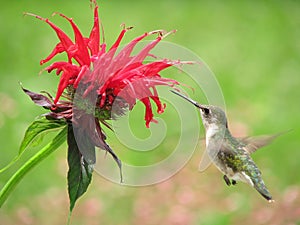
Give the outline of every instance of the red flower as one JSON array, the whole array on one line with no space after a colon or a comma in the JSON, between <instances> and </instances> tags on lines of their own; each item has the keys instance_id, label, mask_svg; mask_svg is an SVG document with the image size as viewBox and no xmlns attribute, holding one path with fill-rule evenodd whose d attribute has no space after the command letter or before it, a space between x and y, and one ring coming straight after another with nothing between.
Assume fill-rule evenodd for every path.
<instances>
[{"instance_id":1,"label":"red flower","mask_svg":"<svg viewBox=\"0 0 300 225\"><path fill-rule=\"evenodd\" d=\"M84 37L71 18L59 13L59 15L67 20L70 24L74 32L75 39L74 43L67 34L49 20L33 14L28 14L48 23L56 33L60 41L55 47L48 57L40 62L41 65L49 61L56 55L63 52L67 52L68 62L55 62L44 70L50 72L56 69L56 74L61 76L59 82L54 104L57 104L60 98L67 87L72 86L75 91L79 84L84 84L86 88L84 96L91 92L96 92L99 100L98 106L102 108L113 104L115 98L122 90L122 96L128 102L130 109L135 105L136 99L140 99L146 108L145 118L147 128L152 120L154 122L150 98L154 101L157 107L157 113L163 113L165 106L161 102L158 96L156 88L157 85L164 85L173 86L179 83L175 80L163 78L158 73L168 67L182 62L163 59L148 63L144 63L144 59L151 54L149 53L163 38L173 31L166 34L162 31L154 31L146 33L134 39L128 44L116 55L116 52L124 35L130 28L123 28L115 43L107 51L105 43L100 43L100 26L98 14L98 7L94 0L94 23L91 31L89 37ZM143 38L154 34L158 34L157 38L147 45L136 55L131 55L134 48Z\"/></svg>"}]
</instances>

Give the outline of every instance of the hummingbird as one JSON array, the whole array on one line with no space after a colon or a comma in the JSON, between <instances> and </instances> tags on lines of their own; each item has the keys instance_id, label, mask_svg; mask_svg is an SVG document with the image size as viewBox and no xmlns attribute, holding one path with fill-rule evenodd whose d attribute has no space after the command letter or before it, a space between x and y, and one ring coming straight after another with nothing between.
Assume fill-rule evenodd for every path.
<instances>
[{"instance_id":1,"label":"hummingbird","mask_svg":"<svg viewBox=\"0 0 300 225\"><path fill-rule=\"evenodd\" d=\"M227 118L225 112L219 107L211 105L203 105L184 95L176 91L172 90L170 91L172 92L188 101L198 108L199 108L204 127L206 131L206 152L213 163L223 174L223 179L228 186L237 184L237 181L241 181L248 184L256 189L269 203L274 201L263 180L261 174L261 172L251 157L250 154L254 152L258 149L270 143L275 138L281 134L268 136L264 136L240 138L233 137L229 130Z\"/></svg>"}]
</instances>

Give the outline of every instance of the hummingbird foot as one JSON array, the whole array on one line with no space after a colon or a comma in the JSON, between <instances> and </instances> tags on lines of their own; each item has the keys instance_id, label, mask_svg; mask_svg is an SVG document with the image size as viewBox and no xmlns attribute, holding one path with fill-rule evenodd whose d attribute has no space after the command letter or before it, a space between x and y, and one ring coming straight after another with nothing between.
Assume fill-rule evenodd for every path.
<instances>
[{"instance_id":1,"label":"hummingbird foot","mask_svg":"<svg viewBox=\"0 0 300 225\"><path fill-rule=\"evenodd\" d=\"M232 185L236 185L237 184L236 180L232 180Z\"/></svg>"},{"instance_id":2,"label":"hummingbird foot","mask_svg":"<svg viewBox=\"0 0 300 225\"><path fill-rule=\"evenodd\" d=\"M224 174L223 178L226 184L229 186L231 185L231 182L229 178L225 175Z\"/></svg>"}]
</instances>

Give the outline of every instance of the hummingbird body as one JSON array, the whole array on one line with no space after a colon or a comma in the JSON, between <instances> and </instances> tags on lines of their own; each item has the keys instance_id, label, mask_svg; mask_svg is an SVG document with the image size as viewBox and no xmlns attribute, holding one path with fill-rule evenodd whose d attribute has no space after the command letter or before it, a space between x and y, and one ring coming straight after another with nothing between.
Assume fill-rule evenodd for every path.
<instances>
[{"instance_id":1,"label":"hummingbird body","mask_svg":"<svg viewBox=\"0 0 300 225\"><path fill-rule=\"evenodd\" d=\"M270 202L273 202L272 197L262 179L260 170L252 159L250 154L268 143L276 137L274 136L265 136L254 138L249 138L239 139L232 136L228 128L227 119L224 111L219 107L208 105L202 105L187 97L178 92L172 91L174 93L182 97L190 102L200 109L201 116L206 132L206 151L210 159L219 170L224 174L223 178L228 186L232 184L235 185L238 180L246 183L253 187L266 199Z\"/></svg>"},{"instance_id":2,"label":"hummingbird body","mask_svg":"<svg viewBox=\"0 0 300 225\"><path fill-rule=\"evenodd\" d=\"M252 159L249 152L247 150L247 144L246 144L232 136L228 129L221 128L217 129L214 127L209 126L206 131L209 135L206 136L206 150L211 160L215 165L224 175L224 179L227 185L231 184L235 185L237 181L241 181L248 184L253 187L265 198L269 201L272 201L272 197L265 185L262 179L260 171ZM232 182L229 182L231 178Z\"/></svg>"}]
</instances>

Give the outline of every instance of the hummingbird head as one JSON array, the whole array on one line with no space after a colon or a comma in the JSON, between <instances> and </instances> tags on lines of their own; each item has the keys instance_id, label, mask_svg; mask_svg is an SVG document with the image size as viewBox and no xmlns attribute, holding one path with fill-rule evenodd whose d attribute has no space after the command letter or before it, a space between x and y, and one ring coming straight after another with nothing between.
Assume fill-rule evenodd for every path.
<instances>
[{"instance_id":1,"label":"hummingbird head","mask_svg":"<svg viewBox=\"0 0 300 225\"><path fill-rule=\"evenodd\" d=\"M225 112L219 107L210 105L200 105L200 107L198 107L200 110L201 117L206 130L210 127L213 126L225 126L227 129L227 120Z\"/></svg>"},{"instance_id":2,"label":"hummingbird head","mask_svg":"<svg viewBox=\"0 0 300 225\"><path fill-rule=\"evenodd\" d=\"M227 129L227 120L225 112L219 107L210 105L204 105L200 104L192 99L178 92L171 90L173 93L183 98L191 103L201 110L200 111L200 112L202 120L206 130L210 127L213 126L225 126Z\"/></svg>"}]
</instances>

